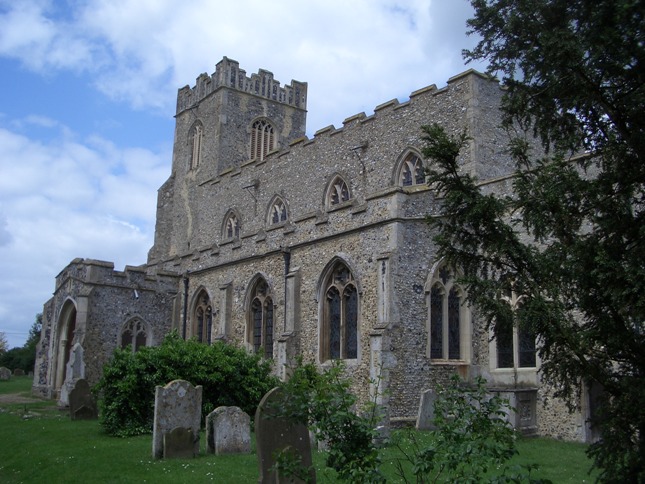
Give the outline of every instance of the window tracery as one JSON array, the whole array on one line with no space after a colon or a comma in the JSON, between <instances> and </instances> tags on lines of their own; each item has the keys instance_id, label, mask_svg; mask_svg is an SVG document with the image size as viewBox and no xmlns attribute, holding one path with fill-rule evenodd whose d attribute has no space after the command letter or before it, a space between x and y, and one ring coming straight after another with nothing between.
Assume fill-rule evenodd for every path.
<instances>
[{"instance_id":1,"label":"window tracery","mask_svg":"<svg viewBox=\"0 0 645 484\"><path fill-rule=\"evenodd\" d=\"M358 355L358 291L352 273L344 263L338 262L334 267L325 281L321 335L321 361L335 359L356 359Z\"/></svg>"},{"instance_id":2,"label":"window tracery","mask_svg":"<svg viewBox=\"0 0 645 484\"><path fill-rule=\"evenodd\" d=\"M336 176L330 185L327 198L329 206L337 205L350 200L351 196L347 183L340 176Z\"/></svg>"},{"instance_id":3,"label":"window tracery","mask_svg":"<svg viewBox=\"0 0 645 484\"><path fill-rule=\"evenodd\" d=\"M269 221L270 225L278 224L286 221L288 217L286 205L280 197L276 198L271 207L269 217Z\"/></svg>"},{"instance_id":4,"label":"window tracery","mask_svg":"<svg viewBox=\"0 0 645 484\"><path fill-rule=\"evenodd\" d=\"M534 332L529 328L499 322L495 325L494 332L497 353L496 364L498 369L527 368L534 368L537 366L536 355L536 340ZM518 311L524 302L524 296L519 295L511 288L500 298L504 301L508 303L512 311Z\"/></svg>"},{"instance_id":5,"label":"window tracery","mask_svg":"<svg viewBox=\"0 0 645 484\"><path fill-rule=\"evenodd\" d=\"M399 179L399 185L404 186L408 186L421 185L425 183L425 173L423 163L420 157L413 152L410 152L404 159L401 165Z\"/></svg>"},{"instance_id":6,"label":"window tracery","mask_svg":"<svg viewBox=\"0 0 645 484\"><path fill-rule=\"evenodd\" d=\"M465 296L462 288L455 281L456 275L446 265L441 265L435 272L432 278L430 288L428 292L429 322L428 336L429 340L429 355L432 360L463 361L468 360L469 352L469 343L470 331L468 319L469 312L468 307L465 303Z\"/></svg>"},{"instance_id":7,"label":"window tracery","mask_svg":"<svg viewBox=\"0 0 645 484\"><path fill-rule=\"evenodd\" d=\"M234 212L230 212L226 217L224 225L224 232L223 236L227 239L239 238L240 232L240 224L237 216Z\"/></svg>"},{"instance_id":8,"label":"window tracery","mask_svg":"<svg viewBox=\"0 0 645 484\"><path fill-rule=\"evenodd\" d=\"M264 358L273 358L274 312L273 302L267 282L261 277L254 287L248 316L251 335L250 339L253 345L253 349L255 353L263 353Z\"/></svg>"},{"instance_id":9,"label":"window tracery","mask_svg":"<svg viewBox=\"0 0 645 484\"><path fill-rule=\"evenodd\" d=\"M205 290L201 290L198 296L193 315L193 336L201 343L211 344L211 339L213 319L213 311L209 295Z\"/></svg>"},{"instance_id":10,"label":"window tracery","mask_svg":"<svg viewBox=\"0 0 645 484\"><path fill-rule=\"evenodd\" d=\"M123 349L131 347L132 352L136 352L142 347L147 346L147 326L140 318L134 318L125 324L122 329L121 338L121 343L120 347Z\"/></svg>"}]
</instances>

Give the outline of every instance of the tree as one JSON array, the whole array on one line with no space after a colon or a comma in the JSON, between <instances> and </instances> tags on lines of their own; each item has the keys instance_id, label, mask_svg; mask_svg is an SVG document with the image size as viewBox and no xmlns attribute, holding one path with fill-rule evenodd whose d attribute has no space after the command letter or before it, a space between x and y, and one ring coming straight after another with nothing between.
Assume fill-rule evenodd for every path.
<instances>
[{"instance_id":1,"label":"tree","mask_svg":"<svg viewBox=\"0 0 645 484\"><path fill-rule=\"evenodd\" d=\"M472 0L475 16L468 21L470 32L482 36L477 46L464 54L468 60L486 59L489 63L489 74L500 77L506 89L502 104L503 122L511 137L508 149L517 166L511 196L484 194L472 177L459 173L459 153L469 134L449 135L438 125L424 127L426 142L425 155L436 163L428 178L443 196L443 217L429 220L438 230L439 255L462 269L470 301L493 329L511 323L532 330L538 337L543 376L573 408L579 401L581 384L600 386L604 389L593 424L600 429L602 438L588 450L605 481L645 482L645 151L645 27L643 2L632 0ZM524 304L514 313L499 297L509 289L524 296ZM536 149L536 138L543 149Z\"/></svg>"},{"instance_id":2,"label":"tree","mask_svg":"<svg viewBox=\"0 0 645 484\"><path fill-rule=\"evenodd\" d=\"M22 347L15 347L5 352L0 351L0 366L4 366L11 369L15 369L19 368L23 370L27 373L34 370L36 351L36 347L40 339L40 334L42 326L42 313L37 313L35 320L30 329L28 339Z\"/></svg>"},{"instance_id":3,"label":"tree","mask_svg":"<svg viewBox=\"0 0 645 484\"><path fill-rule=\"evenodd\" d=\"M6 336L4 332L0 332L0 354L2 354L6 352L8 348L8 342L6 338Z\"/></svg>"}]
</instances>

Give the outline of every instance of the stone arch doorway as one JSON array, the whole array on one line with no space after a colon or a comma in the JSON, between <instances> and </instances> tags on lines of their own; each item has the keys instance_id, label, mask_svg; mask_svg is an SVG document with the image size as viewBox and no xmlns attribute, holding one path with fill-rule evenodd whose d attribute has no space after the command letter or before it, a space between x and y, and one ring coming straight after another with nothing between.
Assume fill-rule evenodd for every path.
<instances>
[{"instance_id":1,"label":"stone arch doorway","mask_svg":"<svg viewBox=\"0 0 645 484\"><path fill-rule=\"evenodd\" d=\"M54 389L56 396L60 396L61 388L65 381L67 364L69 360L73 343L77 320L77 309L75 304L69 299L64 305L60 313L56 343L56 360L54 380Z\"/></svg>"}]
</instances>

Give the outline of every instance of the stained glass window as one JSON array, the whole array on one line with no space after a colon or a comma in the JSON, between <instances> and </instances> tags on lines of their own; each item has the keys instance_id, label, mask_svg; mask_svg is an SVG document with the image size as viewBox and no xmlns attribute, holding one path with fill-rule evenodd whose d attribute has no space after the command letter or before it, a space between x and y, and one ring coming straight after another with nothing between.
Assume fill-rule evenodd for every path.
<instances>
[{"instance_id":1,"label":"stained glass window","mask_svg":"<svg viewBox=\"0 0 645 484\"><path fill-rule=\"evenodd\" d=\"M344 264L339 263L330 274L326 287L325 305L323 313L322 359L354 359L358 357L358 293L351 272Z\"/></svg>"}]
</instances>

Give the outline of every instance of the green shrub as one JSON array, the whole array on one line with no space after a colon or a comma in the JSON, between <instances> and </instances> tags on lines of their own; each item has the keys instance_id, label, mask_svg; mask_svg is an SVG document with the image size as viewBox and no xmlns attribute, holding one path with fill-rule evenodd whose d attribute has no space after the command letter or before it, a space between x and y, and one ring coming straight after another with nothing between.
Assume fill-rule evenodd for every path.
<instances>
[{"instance_id":1,"label":"green shrub","mask_svg":"<svg viewBox=\"0 0 645 484\"><path fill-rule=\"evenodd\" d=\"M127 436L150 433L153 425L155 387L165 385L174 379L182 379L203 387L202 400L202 415L205 416L218 406L237 406L252 416L262 396L279 382L271 373L271 363L247 352L243 349L220 342L207 346L192 340L185 341L175 332L171 332L159 347L146 347L133 354L130 349L115 351L112 360L104 367L103 376L95 388L100 397L100 423L107 434L118 436Z\"/></svg>"},{"instance_id":2,"label":"green shrub","mask_svg":"<svg viewBox=\"0 0 645 484\"><path fill-rule=\"evenodd\" d=\"M357 483L380 483L386 481L380 470L379 450L376 443L379 414L375 405L370 404L363 414L356 414L356 398L350 391L350 380L344 376L345 369L341 362L335 361L333 365L320 373L313 363L304 364L300 360L294 369L291 377L283 386L286 398L283 406L277 410L279 414L294 421L305 424L315 435L318 441L324 442L328 449L326 464L337 472L338 478L343 481ZM286 460L278 462L281 472L286 475L303 475L294 471L293 461Z\"/></svg>"}]
</instances>

